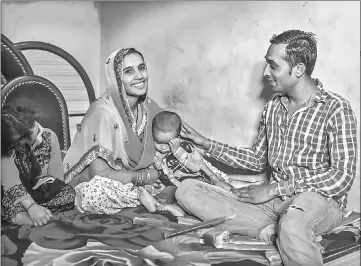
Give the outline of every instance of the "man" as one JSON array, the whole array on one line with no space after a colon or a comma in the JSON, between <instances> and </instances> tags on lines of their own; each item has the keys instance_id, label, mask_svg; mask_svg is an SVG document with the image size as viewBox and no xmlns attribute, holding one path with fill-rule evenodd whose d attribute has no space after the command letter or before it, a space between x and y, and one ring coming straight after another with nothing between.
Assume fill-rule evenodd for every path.
<instances>
[{"instance_id":1,"label":"man","mask_svg":"<svg viewBox=\"0 0 361 266\"><path fill-rule=\"evenodd\" d=\"M234 147L207 139L185 123L181 135L206 151L208 155L232 167L260 171L270 166L272 170L271 181L267 184L250 186L246 188L232 189L233 193L238 196L238 201L216 193L210 185L192 180L183 181L176 194L178 202L186 209L203 220L225 215L236 214L236 219L218 227L225 227L232 231L262 239L272 227L277 228L277 244L284 265L301 265L314 266L323 265L321 247L316 240L319 235L326 233L341 224L345 211L348 193L354 181L356 169L357 140L356 133L356 118L348 101L342 97L323 88L321 82L311 77L317 58L317 50L315 34L298 30L290 30L272 38L270 46L265 57L266 63L264 74L275 93L267 103L261 116L258 135L251 149Z\"/></svg>"}]
</instances>

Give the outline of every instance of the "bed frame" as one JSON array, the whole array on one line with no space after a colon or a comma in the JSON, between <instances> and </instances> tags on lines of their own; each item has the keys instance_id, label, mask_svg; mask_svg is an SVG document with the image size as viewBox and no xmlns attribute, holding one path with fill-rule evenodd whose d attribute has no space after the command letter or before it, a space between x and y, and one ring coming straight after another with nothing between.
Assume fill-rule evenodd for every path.
<instances>
[{"instance_id":1,"label":"bed frame","mask_svg":"<svg viewBox=\"0 0 361 266\"><path fill-rule=\"evenodd\" d=\"M29 63L21 51L26 50L41 50L50 52L65 59L77 72L83 81L86 88L90 104L95 100L95 94L90 80L86 72L76 59L61 48L51 44L42 42L22 42L14 44L7 37L1 34L1 106L8 104L18 104L39 109L42 115L40 122L43 126L52 129L58 136L61 149L66 152L71 143L69 129L69 116L66 102L60 90L50 81L42 77L35 75ZM177 220L162 213L149 214L145 209L139 209L123 212L116 216L100 218L100 224L93 228L91 219L98 219L93 215L88 217L74 213L61 214L60 220L61 226L48 230L59 230L67 225L70 229L64 233L68 236L75 233L75 237L64 244L63 248L67 249L63 256L67 253L72 254L72 249L67 246L79 240L78 234L82 234L85 239L89 230L98 230L103 227L106 232L111 232L115 230L114 223L102 224L102 221L109 221L113 219L119 227L125 226L126 230L116 234L116 238L111 238L110 243L114 243L117 250L120 244L124 245L124 240L118 243L117 239L122 237L136 239L128 246L134 249L134 243L139 243L151 235L147 230L155 230L150 227L142 227L131 222L135 216L156 218L176 222ZM343 230L334 233L326 239L330 244L324 255L324 263L329 266L344 265L359 265L360 261L360 213L352 213L349 220L345 222ZM2 264L7 265L16 262L26 264L23 257L27 250L32 249L34 243L41 245L44 241L50 244L59 243L63 245L62 239L58 239L54 242L50 241L51 237L45 239L43 235L37 233L29 228L7 225L2 222ZM260 254L245 252L247 259L235 261L230 258L226 259L224 263L218 261L216 265L264 265L251 260ZM103 242L106 237L96 231L90 238ZM201 247L200 251L209 250L219 255L221 251L214 248ZM84 222L88 228L83 232L79 226L78 220ZM157 260L146 259L147 265L157 265ZM233 173L230 169L223 168L224 172ZM199 243L194 245L191 249L198 247ZM146 254L138 255L144 258ZM76 226L71 227L73 222ZM41 255L36 258L41 259ZM82 116L85 114L76 114ZM133 233L129 235L128 231Z\"/></svg>"}]
</instances>

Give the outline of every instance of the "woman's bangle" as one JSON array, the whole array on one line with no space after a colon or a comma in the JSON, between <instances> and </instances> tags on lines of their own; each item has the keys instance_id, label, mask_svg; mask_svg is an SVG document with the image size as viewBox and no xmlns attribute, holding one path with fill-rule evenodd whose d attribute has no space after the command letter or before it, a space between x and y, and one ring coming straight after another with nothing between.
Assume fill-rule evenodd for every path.
<instances>
[{"instance_id":1,"label":"woman's bangle","mask_svg":"<svg viewBox=\"0 0 361 266\"><path fill-rule=\"evenodd\" d=\"M136 172L136 176L135 185L137 185L138 186L143 185L149 182L151 178L150 175L149 171L145 169L141 169L143 170L139 170ZM146 176L143 175L146 173Z\"/></svg>"},{"instance_id":2,"label":"woman's bangle","mask_svg":"<svg viewBox=\"0 0 361 266\"><path fill-rule=\"evenodd\" d=\"M37 203L33 202L26 210L27 211L35 204Z\"/></svg>"},{"instance_id":3,"label":"woman's bangle","mask_svg":"<svg viewBox=\"0 0 361 266\"><path fill-rule=\"evenodd\" d=\"M143 179L141 171L137 171L136 174L136 178L134 184L138 186L142 184Z\"/></svg>"}]
</instances>

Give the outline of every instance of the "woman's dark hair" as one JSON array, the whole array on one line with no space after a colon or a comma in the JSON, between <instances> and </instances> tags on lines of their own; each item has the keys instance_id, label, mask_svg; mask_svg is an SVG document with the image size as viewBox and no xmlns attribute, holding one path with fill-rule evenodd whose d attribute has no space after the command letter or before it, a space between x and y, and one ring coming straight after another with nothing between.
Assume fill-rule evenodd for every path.
<instances>
[{"instance_id":1,"label":"woman's dark hair","mask_svg":"<svg viewBox=\"0 0 361 266\"><path fill-rule=\"evenodd\" d=\"M31 130L34 126L34 122L39 120L40 116L39 112L37 110L19 106L13 106L9 105L3 107L1 117L1 157L10 157L14 150L27 153L30 151L30 146Z\"/></svg>"}]
</instances>

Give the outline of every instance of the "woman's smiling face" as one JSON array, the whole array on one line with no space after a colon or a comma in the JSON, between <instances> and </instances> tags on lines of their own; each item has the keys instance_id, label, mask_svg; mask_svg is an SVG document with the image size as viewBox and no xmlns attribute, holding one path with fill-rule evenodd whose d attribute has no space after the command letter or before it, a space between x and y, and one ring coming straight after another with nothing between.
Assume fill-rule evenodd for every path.
<instances>
[{"instance_id":1,"label":"woman's smiling face","mask_svg":"<svg viewBox=\"0 0 361 266\"><path fill-rule=\"evenodd\" d=\"M143 59L139 54L135 53L131 53L124 56L123 65L123 77L122 82L127 95L130 96L140 96L144 95L147 91L148 87L148 74L146 65Z\"/></svg>"}]
</instances>

